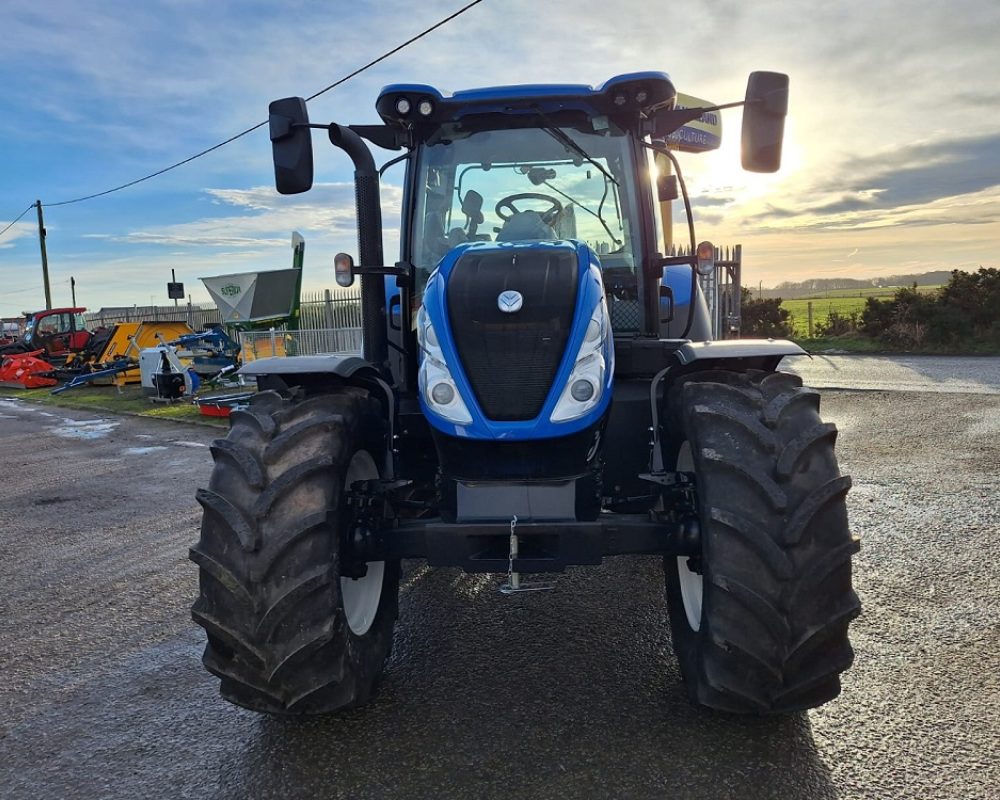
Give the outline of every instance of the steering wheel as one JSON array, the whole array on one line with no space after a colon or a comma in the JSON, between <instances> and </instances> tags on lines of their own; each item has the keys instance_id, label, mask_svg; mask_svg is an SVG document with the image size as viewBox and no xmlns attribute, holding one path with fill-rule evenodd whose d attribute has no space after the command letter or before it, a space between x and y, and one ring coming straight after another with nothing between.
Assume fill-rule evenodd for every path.
<instances>
[{"instance_id":1,"label":"steering wheel","mask_svg":"<svg viewBox=\"0 0 1000 800\"><path fill-rule=\"evenodd\" d=\"M516 214L522 213L514 204L519 201L526 200L540 200L549 203L551 207L540 213L543 222L551 227L563 209L563 205L558 199L546 194L529 192L509 195L498 201L495 207L495 212L500 219L506 222ZM509 213L504 213L505 209L509 209Z\"/></svg>"}]
</instances>

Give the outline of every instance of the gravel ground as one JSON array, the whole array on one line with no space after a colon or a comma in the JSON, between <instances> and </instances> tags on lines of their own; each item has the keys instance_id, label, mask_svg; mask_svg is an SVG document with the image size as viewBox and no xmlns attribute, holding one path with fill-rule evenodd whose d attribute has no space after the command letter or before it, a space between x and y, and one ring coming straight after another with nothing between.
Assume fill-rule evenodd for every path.
<instances>
[{"instance_id":1,"label":"gravel ground","mask_svg":"<svg viewBox=\"0 0 1000 800\"><path fill-rule=\"evenodd\" d=\"M995 798L1000 781L1000 630L998 615L1000 543L1000 395L832 391L824 394L824 417L839 424L841 466L855 478L849 502L853 526L863 539L854 580L866 609L852 629L858 658L839 699L819 710L783 719L738 719L694 708L685 700L668 634L657 559L621 558L556 577L556 591L511 599L498 595L499 578L407 565L394 653L378 699L371 706L333 719L271 720L226 704L200 665L201 633L188 619L197 573L185 557L200 521L193 491L208 480L211 429L0 402L0 451L5 469L0 494L0 798L172 798L413 797Z\"/></svg>"}]
</instances>

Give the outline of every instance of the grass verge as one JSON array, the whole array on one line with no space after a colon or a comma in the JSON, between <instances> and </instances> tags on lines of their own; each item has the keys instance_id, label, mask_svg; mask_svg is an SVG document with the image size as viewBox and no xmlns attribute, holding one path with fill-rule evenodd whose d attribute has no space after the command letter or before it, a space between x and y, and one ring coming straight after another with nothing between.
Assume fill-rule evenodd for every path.
<instances>
[{"instance_id":1,"label":"grass verge","mask_svg":"<svg viewBox=\"0 0 1000 800\"><path fill-rule=\"evenodd\" d=\"M30 402L50 406L169 420L220 427L228 427L228 419L208 417L201 414L198 407L189 402L179 402L170 404L152 403L142 392L141 387L125 387L119 392L115 386L87 386L52 396L50 388L22 390L0 386L0 398L17 398Z\"/></svg>"},{"instance_id":2,"label":"grass verge","mask_svg":"<svg viewBox=\"0 0 1000 800\"><path fill-rule=\"evenodd\" d=\"M847 335L843 336L823 337L807 337L793 336L789 338L810 353L828 352L864 353L877 354L886 352L885 346L881 343L868 337L857 335Z\"/></svg>"}]
</instances>

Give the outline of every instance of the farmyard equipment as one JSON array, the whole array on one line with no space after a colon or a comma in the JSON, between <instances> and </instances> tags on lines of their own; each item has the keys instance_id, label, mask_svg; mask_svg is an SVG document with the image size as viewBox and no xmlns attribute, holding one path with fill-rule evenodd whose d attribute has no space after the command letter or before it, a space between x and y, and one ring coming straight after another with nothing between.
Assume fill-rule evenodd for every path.
<instances>
[{"instance_id":1,"label":"farmyard equipment","mask_svg":"<svg viewBox=\"0 0 1000 800\"><path fill-rule=\"evenodd\" d=\"M54 366L43 359L45 351L40 349L26 353L12 353L0 355L0 386L27 389L55 386L57 382L54 376Z\"/></svg>"},{"instance_id":2,"label":"farmyard equipment","mask_svg":"<svg viewBox=\"0 0 1000 800\"><path fill-rule=\"evenodd\" d=\"M190 557L200 566L200 592L192 614L209 636L203 659L228 700L259 711L321 714L368 701L392 645L401 557L473 571L506 573L505 592L522 591L521 573L552 572L628 553L662 554L674 644L691 696L698 703L736 713L786 713L819 705L836 696L853 655L846 632L860 605L851 585L851 557L858 545L849 532L844 498L851 481L840 474L834 454L835 428L819 419L819 397L793 376L775 371L782 357L804 352L785 340L709 342L711 327L696 273L712 269L712 245L697 245L687 196L670 140L699 149L697 134L682 135L686 125L718 113L720 106L677 109L675 87L663 72L621 75L596 88L574 85L502 87L444 94L427 85L387 86L376 102L382 125L310 125L302 98L272 102L270 126L278 191L298 193L312 186L311 127L321 128L355 163L360 262L342 254L334 261L338 284L361 281L364 355L261 359L242 369L262 389L246 410L233 412L230 434L213 445L215 467L207 489L198 491L204 523ZM747 85L743 116L743 165L761 173L779 169L788 76L757 71ZM366 141L401 152L406 165L399 264L383 262L379 174ZM668 258L657 207L679 196L686 202L691 255Z\"/></svg>"},{"instance_id":3,"label":"farmyard equipment","mask_svg":"<svg viewBox=\"0 0 1000 800\"><path fill-rule=\"evenodd\" d=\"M20 338L1 347L0 354L26 353L37 350L44 351L46 359L54 364L60 364L73 354L84 350L94 334L86 329L84 315L86 308L80 307L50 309L25 314L25 322L24 333Z\"/></svg>"}]
</instances>

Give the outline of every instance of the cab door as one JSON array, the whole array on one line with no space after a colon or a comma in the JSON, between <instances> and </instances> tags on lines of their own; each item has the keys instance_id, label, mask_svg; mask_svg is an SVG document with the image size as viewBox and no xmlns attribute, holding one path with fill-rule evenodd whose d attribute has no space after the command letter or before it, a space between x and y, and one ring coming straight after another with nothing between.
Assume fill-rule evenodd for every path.
<instances>
[{"instance_id":1,"label":"cab door","mask_svg":"<svg viewBox=\"0 0 1000 800\"><path fill-rule=\"evenodd\" d=\"M44 316L36 322L34 340L33 344L37 347L43 347L50 355L59 355L64 354L69 351L70 338L73 332L72 323L72 315L65 313L53 313Z\"/></svg>"}]
</instances>

